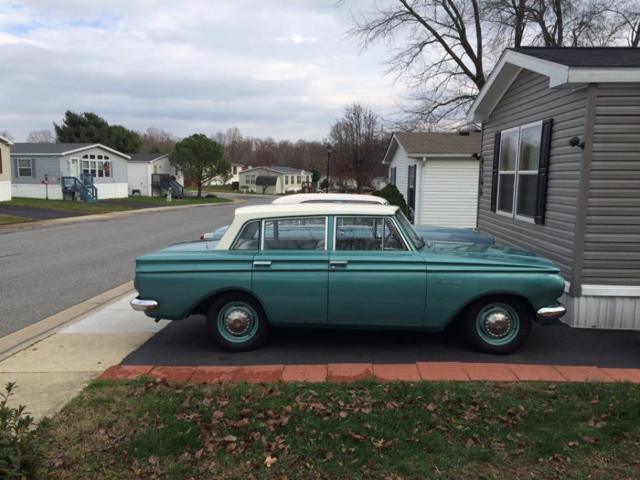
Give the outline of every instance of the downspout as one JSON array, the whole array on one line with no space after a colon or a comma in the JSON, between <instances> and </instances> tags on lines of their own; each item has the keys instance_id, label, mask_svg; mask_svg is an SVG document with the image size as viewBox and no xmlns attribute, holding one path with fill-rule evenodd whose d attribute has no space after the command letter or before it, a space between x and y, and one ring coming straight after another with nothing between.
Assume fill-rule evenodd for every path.
<instances>
[{"instance_id":1,"label":"downspout","mask_svg":"<svg viewBox=\"0 0 640 480\"><path fill-rule=\"evenodd\" d=\"M585 124L583 136L584 148L581 153L582 159L580 179L579 177L576 217L574 236L574 245L573 272L569 293L572 297L577 297L581 296L581 288L583 275L585 235L587 218L587 213L591 172L591 167L593 152L593 137L595 118L595 114L597 95L597 84L588 84L587 92Z\"/></svg>"}]
</instances>

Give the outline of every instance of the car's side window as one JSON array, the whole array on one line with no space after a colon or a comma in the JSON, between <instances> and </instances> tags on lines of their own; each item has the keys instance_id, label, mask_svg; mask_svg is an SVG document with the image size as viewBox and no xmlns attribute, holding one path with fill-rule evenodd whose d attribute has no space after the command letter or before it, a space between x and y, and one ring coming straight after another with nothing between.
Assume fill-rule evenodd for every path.
<instances>
[{"instance_id":1,"label":"car's side window","mask_svg":"<svg viewBox=\"0 0 640 480\"><path fill-rule=\"evenodd\" d=\"M242 228L238 236L231 247L232 250L259 250L260 246L260 229L261 221L252 221L245 224Z\"/></svg>"},{"instance_id":2,"label":"car's side window","mask_svg":"<svg viewBox=\"0 0 640 480\"><path fill-rule=\"evenodd\" d=\"M307 218L291 218L264 220L264 229L263 250L325 250L326 217L311 217Z\"/></svg>"},{"instance_id":3,"label":"car's side window","mask_svg":"<svg viewBox=\"0 0 640 480\"><path fill-rule=\"evenodd\" d=\"M335 246L335 251L393 251L406 250L406 246L394 224L388 218L378 217L339 217L336 219Z\"/></svg>"}]
</instances>

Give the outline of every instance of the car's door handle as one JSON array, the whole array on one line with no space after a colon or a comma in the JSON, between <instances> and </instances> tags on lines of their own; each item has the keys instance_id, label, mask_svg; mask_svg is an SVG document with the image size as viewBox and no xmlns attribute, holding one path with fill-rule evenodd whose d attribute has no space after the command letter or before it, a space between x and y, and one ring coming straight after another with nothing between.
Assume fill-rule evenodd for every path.
<instances>
[{"instance_id":1,"label":"car's door handle","mask_svg":"<svg viewBox=\"0 0 640 480\"><path fill-rule=\"evenodd\" d=\"M271 266L272 262L273 261L267 260L255 260L253 263L254 266Z\"/></svg>"},{"instance_id":2,"label":"car's door handle","mask_svg":"<svg viewBox=\"0 0 640 480\"><path fill-rule=\"evenodd\" d=\"M348 261L344 260L332 260L328 263L333 267L340 266L346 266L348 263Z\"/></svg>"}]
</instances>

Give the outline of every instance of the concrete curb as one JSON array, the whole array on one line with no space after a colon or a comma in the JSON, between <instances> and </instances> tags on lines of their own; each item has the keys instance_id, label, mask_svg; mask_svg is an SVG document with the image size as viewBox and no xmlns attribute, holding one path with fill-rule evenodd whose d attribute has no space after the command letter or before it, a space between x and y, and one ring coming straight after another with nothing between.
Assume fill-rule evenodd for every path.
<instances>
[{"instance_id":1,"label":"concrete curb","mask_svg":"<svg viewBox=\"0 0 640 480\"><path fill-rule=\"evenodd\" d=\"M103 221L126 216L148 213L203 207L216 207L242 204L247 202L239 200L231 199L230 201L219 203L208 203L188 205L171 206L136 209L108 213L89 215L83 215L54 219L30 222L4 226L0 227L0 234L16 232L17 231L29 230L34 227L38 227L79 223L93 221Z\"/></svg>"},{"instance_id":2,"label":"concrete curb","mask_svg":"<svg viewBox=\"0 0 640 480\"><path fill-rule=\"evenodd\" d=\"M84 301L17 331L0 338L0 361L5 359L20 351L49 336L54 334L60 327L79 319L88 313L116 299L134 291L133 280Z\"/></svg>"},{"instance_id":3,"label":"concrete curb","mask_svg":"<svg viewBox=\"0 0 640 480\"><path fill-rule=\"evenodd\" d=\"M447 362L418 362L414 364L364 364L260 365L188 367L158 367L151 365L116 365L106 370L99 378L106 380L130 380L145 376L177 383L190 381L196 383L246 382L253 383L278 382L351 382L370 379L383 382L392 381L467 381L522 382L538 381L551 382L623 382L640 383L640 369L616 368L603 368L592 366L571 366L493 363Z\"/></svg>"}]
</instances>

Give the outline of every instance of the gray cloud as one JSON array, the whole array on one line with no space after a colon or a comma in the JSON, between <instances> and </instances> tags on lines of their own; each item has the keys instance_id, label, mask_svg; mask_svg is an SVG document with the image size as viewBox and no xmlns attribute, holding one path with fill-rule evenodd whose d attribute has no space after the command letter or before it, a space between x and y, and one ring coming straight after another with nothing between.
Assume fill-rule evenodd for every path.
<instances>
[{"instance_id":1,"label":"gray cloud","mask_svg":"<svg viewBox=\"0 0 640 480\"><path fill-rule=\"evenodd\" d=\"M192 0L177 2L126 1L88 2L77 0L51 3L44 0L25 0L0 7L0 63L6 66L0 86L0 126L22 140L31 129L51 128L51 123L60 120L65 110L94 111L112 122L139 129L154 125L183 136L198 131L210 133L236 125L247 135L294 139L303 138L320 139L328 134L328 126L341 112L345 103L360 101L385 114L393 110L394 99L401 94L390 78L383 75L384 48L361 51L358 46L345 38L349 18L348 11L324 0L223 1Z\"/></svg>"}]
</instances>

